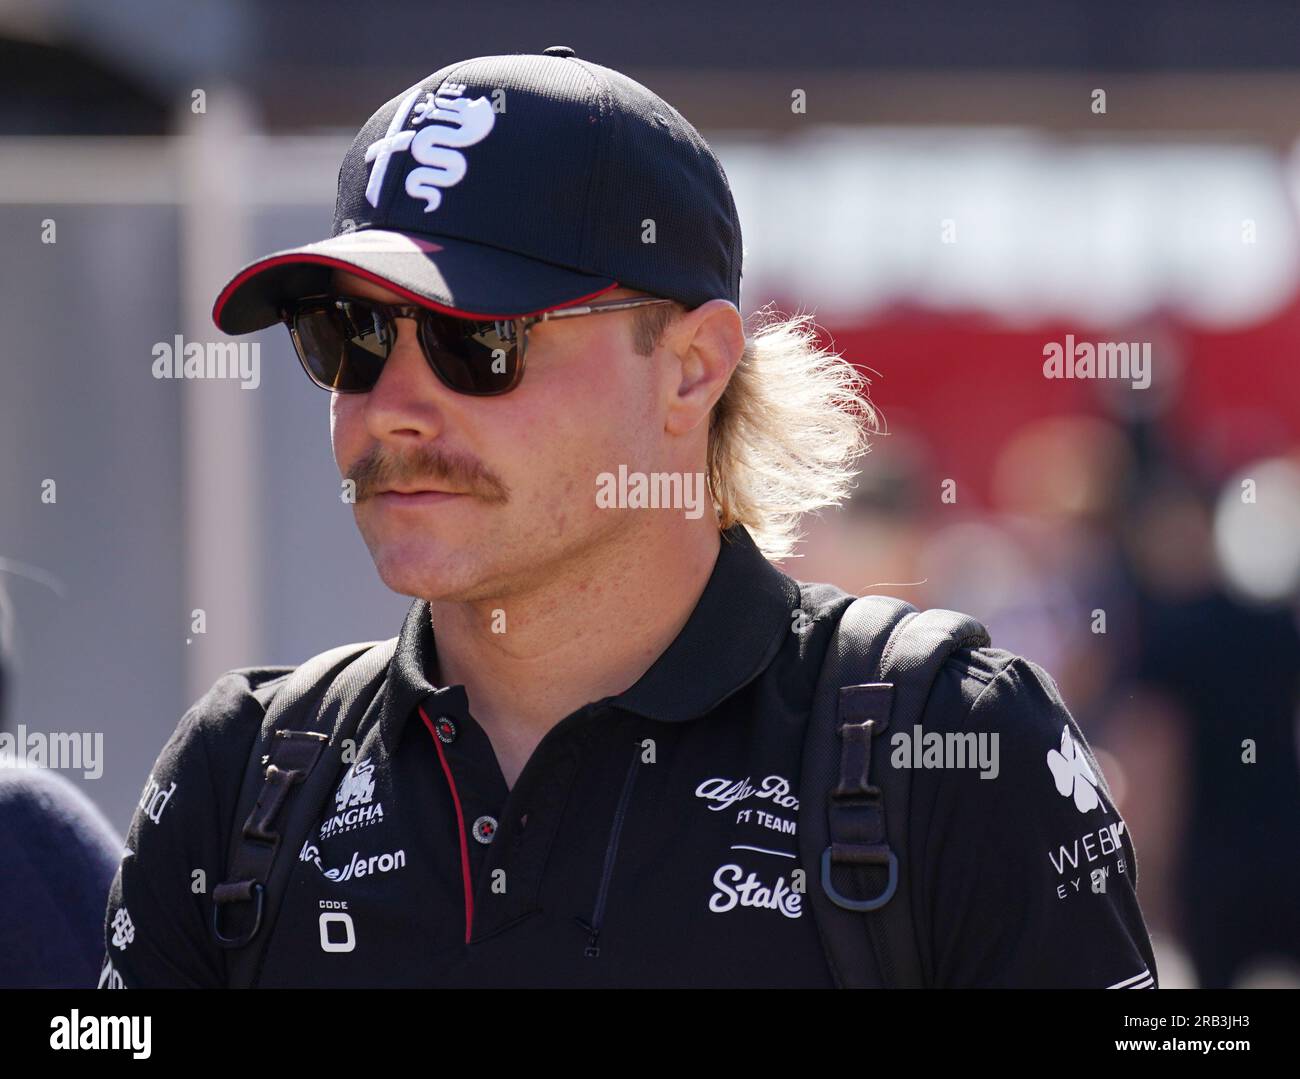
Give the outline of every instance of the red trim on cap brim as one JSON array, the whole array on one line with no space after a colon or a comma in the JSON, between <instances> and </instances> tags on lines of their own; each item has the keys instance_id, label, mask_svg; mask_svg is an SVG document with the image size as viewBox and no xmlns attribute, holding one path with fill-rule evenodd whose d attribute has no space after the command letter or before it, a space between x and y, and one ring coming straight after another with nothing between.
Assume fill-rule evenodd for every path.
<instances>
[{"instance_id":1,"label":"red trim on cap brim","mask_svg":"<svg viewBox=\"0 0 1300 1079\"><path fill-rule=\"evenodd\" d=\"M314 263L345 270L390 290L420 305L448 314L465 318L496 319L524 317L579 304L620 287L617 281L593 292L561 303L527 312L490 313L468 311L444 305L404 288L377 274L336 257L314 254L295 254L271 258L255 264L239 274L224 288L214 304L212 315L213 323L220 329L220 314L234 292L248 280L278 265L296 263Z\"/></svg>"}]
</instances>

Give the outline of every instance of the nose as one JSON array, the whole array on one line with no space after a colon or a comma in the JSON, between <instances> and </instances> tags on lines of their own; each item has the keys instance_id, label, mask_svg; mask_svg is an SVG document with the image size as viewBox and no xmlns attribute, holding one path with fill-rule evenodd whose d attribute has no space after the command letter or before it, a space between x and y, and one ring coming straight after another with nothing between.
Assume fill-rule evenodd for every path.
<instances>
[{"instance_id":1,"label":"nose","mask_svg":"<svg viewBox=\"0 0 1300 1079\"><path fill-rule=\"evenodd\" d=\"M374 386L366 396L366 421L373 437L380 439L403 433L423 439L434 437L444 426L445 408L453 394L445 387L430 368L419 342L416 320L409 318L396 318L393 323L396 340Z\"/></svg>"}]
</instances>

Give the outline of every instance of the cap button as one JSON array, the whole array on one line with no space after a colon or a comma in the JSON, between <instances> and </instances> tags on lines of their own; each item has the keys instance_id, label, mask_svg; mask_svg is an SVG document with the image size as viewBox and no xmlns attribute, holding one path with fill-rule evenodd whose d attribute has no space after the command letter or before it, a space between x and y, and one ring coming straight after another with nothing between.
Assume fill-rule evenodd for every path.
<instances>
[{"instance_id":1,"label":"cap button","mask_svg":"<svg viewBox=\"0 0 1300 1079\"><path fill-rule=\"evenodd\" d=\"M563 45L554 45L543 50L543 55L558 57L571 57L575 55L575 50L571 47Z\"/></svg>"}]
</instances>

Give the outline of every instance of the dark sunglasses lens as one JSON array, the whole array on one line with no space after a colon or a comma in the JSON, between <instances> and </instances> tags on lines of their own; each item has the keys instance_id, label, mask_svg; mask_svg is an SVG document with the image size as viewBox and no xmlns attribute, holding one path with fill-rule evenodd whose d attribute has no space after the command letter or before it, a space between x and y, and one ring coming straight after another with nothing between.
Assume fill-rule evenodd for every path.
<instances>
[{"instance_id":1,"label":"dark sunglasses lens","mask_svg":"<svg viewBox=\"0 0 1300 1079\"><path fill-rule=\"evenodd\" d=\"M445 384L455 391L472 395L492 395L506 392L517 384L520 372L519 343L516 339L517 320L477 321L433 314L421 320L421 343L435 370Z\"/></svg>"},{"instance_id":2,"label":"dark sunglasses lens","mask_svg":"<svg viewBox=\"0 0 1300 1079\"><path fill-rule=\"evenodd\" d=\"M365 302L348 301L342 304L321 305L300 311L293 319L302 358L312 377L322 386L340 392L369 392L377 382L390 349L389 331L382 317Z\"/></svg>"}]
</instances>

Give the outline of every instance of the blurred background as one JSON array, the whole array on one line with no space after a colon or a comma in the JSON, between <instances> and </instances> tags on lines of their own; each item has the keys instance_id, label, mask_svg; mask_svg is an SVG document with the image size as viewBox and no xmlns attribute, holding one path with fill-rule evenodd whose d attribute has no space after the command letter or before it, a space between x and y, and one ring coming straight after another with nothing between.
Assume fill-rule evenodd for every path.
<instances>
[{"instance_id":1,"label":"blurred background","mask_svg":"<svg viewBox=\"0 0 1300 1079\"><path fill-rule=\"evenodd\" d=\"M282 328L261 333L261 385L153 378L155 344L220 339L208 316L220 285L253 256L328 235L338 163L361 122L397 92L454 59L565 44L650 86L702 129L728 171L745 230L744 307L814 312L827 340L862 368L883 424L851 505L812 521L789 575L970 612L988 624L994 643L1046 666L1093 745L1137 843L1142 900L1165 986L1300 985L1300 40L1300 9L1288 2L1008 2L994 8L943 3L791 5L730 0L629 9L568 3L204 2L48 0L0 4L0 291L5 312L0 393L0 639L6 658L4 729L106 732L102 778L71 776L124 834L153 760L184 710L228 668L299 661L338 642L393 637L411 601L384 588L339 493L328 437L328 396L306 383ZM1150 381L1045 378L1044 347L1068 340L1149 345Z\"/></svg>"}]
</instances>

